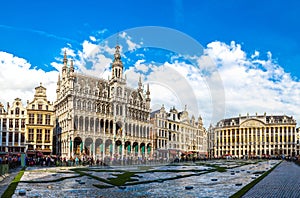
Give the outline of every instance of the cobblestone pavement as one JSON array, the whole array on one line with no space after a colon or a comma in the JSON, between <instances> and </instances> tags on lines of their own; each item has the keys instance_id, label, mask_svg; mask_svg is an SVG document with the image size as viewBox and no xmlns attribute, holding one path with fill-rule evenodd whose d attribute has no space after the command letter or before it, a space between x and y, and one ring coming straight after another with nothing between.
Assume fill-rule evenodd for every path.
<instances>
[{"instance_id":1,"label":"cobblestone pavement","mask_svg":"<svg viewBox=\"0 0 300 198\"><path fill-rule=\"evenodd\" d=\"M276 167L269 175L262 180L245 194L243 197L247 198L276 197L288 197L290 198L295 197L300 197L300 166L299 166L292 162L284 161Z\"/></svg>"},{"instance_id":2,"label":"cobblestone pavement","mask_svg":"<svg viewBox=\"0 0 300 198\"><path fill-rule=\"evenodd\" d=\"M21 167L17 168L9 171L10 172L6 174L2 176L1 175L0 182L0 195L2 195L4 193L8 186L19 172L21 169Z\"/></svg>"}]
</instances>

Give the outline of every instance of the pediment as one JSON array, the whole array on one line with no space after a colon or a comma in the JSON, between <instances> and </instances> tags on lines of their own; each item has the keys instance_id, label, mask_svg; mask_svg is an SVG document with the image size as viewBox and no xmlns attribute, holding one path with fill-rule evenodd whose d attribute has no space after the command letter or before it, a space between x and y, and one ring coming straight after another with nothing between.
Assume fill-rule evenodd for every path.
<instances>
[{"instance_id":1,"label":"pediment","mask_svg":"<svg viewBox=\"0 0 300 198\"><path fill-rule=\"evenodd\" d=\"M253 119L250 120L247 120L240 124L240 127L263 127L266 125L261 121Z\"/></svg>"}]
</instances>

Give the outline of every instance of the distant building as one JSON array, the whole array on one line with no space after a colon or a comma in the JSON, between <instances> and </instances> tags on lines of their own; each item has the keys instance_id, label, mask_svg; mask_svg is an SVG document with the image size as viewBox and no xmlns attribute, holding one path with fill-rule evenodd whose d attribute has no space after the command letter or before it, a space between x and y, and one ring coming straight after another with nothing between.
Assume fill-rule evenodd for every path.
<instances>
[{"instance_id":1,"label":"distant building","mask_svg":"<svg viewBox=\"0 0 300 198\"><path fill-rule=\"evenodd\" d=\"M13 103L11 107L9 103L7 103L7 110L5 110L3 104L0 103L0 146L0 150L2 154L17 154L24 153L25 151L25 131L26 125L25 127L26 117L26 109L27 108L23 107L21 99L17 98L16 98Z\"/></svg>"},{"instance_id":2,"label":"distant building","mask_svg":"<svg viewBox=\"0 0 300 198\"><path fill-rule=\"evenodd\" d=\"M201 116L196 121L193 115L190 119L186 109L180 112L173 107L168 113L165 109L163 105L160 109L151 113L151 117L152 129L154 137L154 144L156 152L155 155L156 158L166 158L173 159L177 157L206 157L207 154L206 131L203 125Z\"/></svg>"},{"instance_id":3,"label":"distant building","mask_svg":"<svg viewBox=\"0 0 300 198\"><path fill-rule=\"evenodd\" d=\"M64 157L87 156L104 160L107 159L142 158L151 156L153 151L152 144L152 140L150 136L150 96L149 85L145 92L140 78L137 89L132 89L126 85L126 78L123 77L123 65L119 51L120 47L116 46L112 68L112 74L111 79L107 80L100 78L77 73L74 70L73 62L71 61L70 66L67 65L68 61L66 54L64 55L62 73L58 78L57 87L57 99L55 103L56 123L55 135L56 143L56 153Z\"/></svg>"},{"instance_id":4,"label":"distant building","mask_svg":"<svg viewBox=\"0 0 300 198\"><path fill-rule=\"evenodd\" d=\"M267 156L294 156L299 154L299 150L297 148L297 141L296 122L291 116L281 115L273 115L269 116L265 115L243 116L221 120L217 124L209 133L213 133L213 155L216 157L233 156L241 158L242 157L254 157L258 156L262 157Z\"/></svg>"},{"instance_id":5,"label":"distant building","mask_svg":"<svg viewBox=\"0 0 300 198\"><path fill-rule=\"evenodd\" d=\"M27 153L30 157L30 155L43 155L41 154L47 155L52 154L53 137L54 119L54 105L47 100L46 88L41 85L35 88L35 92L34 99L30 102L27 103L27 108L26 137L26 141Z\"/></svg>"}]
</instances>

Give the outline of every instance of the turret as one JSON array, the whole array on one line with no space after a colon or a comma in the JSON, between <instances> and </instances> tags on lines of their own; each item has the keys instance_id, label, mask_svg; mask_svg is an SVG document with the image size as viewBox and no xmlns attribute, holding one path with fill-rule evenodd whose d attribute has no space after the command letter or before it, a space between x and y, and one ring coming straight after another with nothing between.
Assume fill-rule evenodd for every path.
<instances>
[{"instance_id":1,"label":"turret","mask_svg":"<svg viewBox=\"0 0 300 198\"><path fill-rule=\"evenodd\" d=\"M139 76L138 89L139 92L142 92L142 87L141 76Z\"/></svg>"},{"instance_id":2,"label":"turret","mask_svg":"<svg viewBox=\"0 0 300 198\"><path fill-rule=\"evenodd\" d=\"M118 44L115 48L116 50L114 55L114 59L112 65L112 79L117 78L122 79L123 69L123 64L121 60L121 57L119 49L120 49L119 45Z\"/></svg>"},{"instance_id":3,"label":"turret","mask_svg":"<svg viewBox=\"0 0 300 198\"><path fill-rule=\"evenodd\" d=\"M66 51L64 53L63 63L62 72L62 80L65 80L67 73L67 63L68 61Z\"/></svg>"}]
</instances>

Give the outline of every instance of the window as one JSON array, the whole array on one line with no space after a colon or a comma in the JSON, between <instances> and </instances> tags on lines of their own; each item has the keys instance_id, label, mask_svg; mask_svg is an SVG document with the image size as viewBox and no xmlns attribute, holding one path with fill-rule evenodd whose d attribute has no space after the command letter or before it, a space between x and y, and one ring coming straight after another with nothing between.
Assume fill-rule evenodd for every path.
<instances>
[{"instance_id":1,"label":"window","mask_svg":"<svg viewBox=\"0 0 300 198\"><path fill-rule=\"evenodd\" d=\"M43 122L43 115L41 114L37 114L37 124L42 124Z\"/></svg>"},{"instance_id":2,"label":"window","mask_svg":"<svg viewBox=\"0 0 300 198\"><path fill-rule=\"evenodd\" d=\"M11 114L13 114L13 112L15 111L11 110Z\"/></svg>"},{"instance_id":3,"label":"window","mask_svg":"<svg viewBox=\"0 0 300 198\"><path fill-rule=\"evenodd\" d=\"M33 103L32 108L33 109L35 109L35 105Z\"/></svg>"},{"instance_id":4,"label":"window","mask_svg":"<svg viewBox=\"0 0 300 198\"><path fill-rule=\"evenodd\" d=\"M2 142L5 143L6 141L6 132L2 132Z\"/></svg>"},{"instance_id":5,"label":"window","mask_svg":"<svg viewBox=\"0 0 300 198\"><path fill-rule=\"evenodd\" d=\"M21 114L24 115L24 111L21 111Z\"/></svg>"},{"instance_id":6,"label":"window","mask_svg":"<svg viewBox=\"0 0 300 198\"><path fill-rule=\"evenodd\" d=\"M47 129L45 131L45 141L46 143L50 143L50 131L51 130Z\"/></svg>"},{"instance_id":7,"label":"window","mask_svg":"<svg viewBox=\"0 0 300 198\"><path fill-rule=\"evenodd\" d=\"M29 114L29 124L34 124L34 114Z\"/></svg>"},{"instance_id":8,"label":"window","mask_svg":"<svg viewBox=\"0 0 300 198\"><path fill-rule=\"evenodd\" d=\"M3 120L3 128L6 129L7 125L7 119L5 117Z\"/></svg>"},{"instance_id":9,"label":"window","mask_svg":"<svg viewBox=\"0 0 300 198\"><path fill-rule=\"evenodd\" d=\"M46 123L44 124L49 125L50 125L50 119L51 119L49 114L46 115L46 121L45 119Z\"/></svg>"},{"instance_id":10,"label":"window","mask_svg":"<svg viewBox=\"0 0 300 198\"><path fill-rule=\"evenodd\" d=\"M13 128L13 119L9 119L9 128Z\"/></svg>"},{"instance_id":11,"label":"window","mask_svg":"<svg viewBox=\"0 0 300 198\"><path fill-rule=\"evenodd\" d=\"M38 104L38 110L42 110L42 104Z\"/></svg>"},{"instance_id":12,"label":"window","mask_svg":"<svg viewBox=\"0 0 300 198\"><path fill-rule=\"evenodd\" d=\"M14 136L14 143L18 143L19 139L19 133L15 133Z\"/></svg>"},{"instance_id":13,"label":"window","mask_svg":"<svg viewBox=\"0 0 300 198\"><path fill-rule=\"evenodd\" d=\"M28 141L30 142L34 141L34 129L29 129L28 132Z\"/></svg>"},{"instance_id":14,"label":"window","mask_svg":"<svg viewBox=\"0 0 300 198\"><path fill-rule=\"evenodd\" d=\"M21 119L21 128L25 128L25 119Z\"/></svg>"},{"instance_id":15,"label":"window","mask_svg":"<svg viewBox=\"0 0 300 198\"><path fill-rule=\"evenodd\" d=\"M48 105L46 105L46 110L48 110Z\"/></svg>"},{"instance_id":16,"label":"window","mask_svg":"<svg viewBox=\"0 0 300 198\"><path fill-rule=\"evenodd\" d=\"M20 114L20 110L19 107L16 107L15 112L16 115L19 115Z\"/></svg>"},{"instance_id":17,"label":"window","mask_svg":"<svg viewBox=\"0 0 300 198\"><path fill-rule=\"evenodd\" d=\"M42 142L42 129L37 129L37 142L40 143Z\"/></svg>"},{"instance_id":18,"label":"window","mask_svg":"<svg viewBox=\"0 0 300 198\"><path fill-rule=\"evenodd\" d=\"M19 128L19 119L15 119L15 128Z\"/></svg>"}]
</instances>

